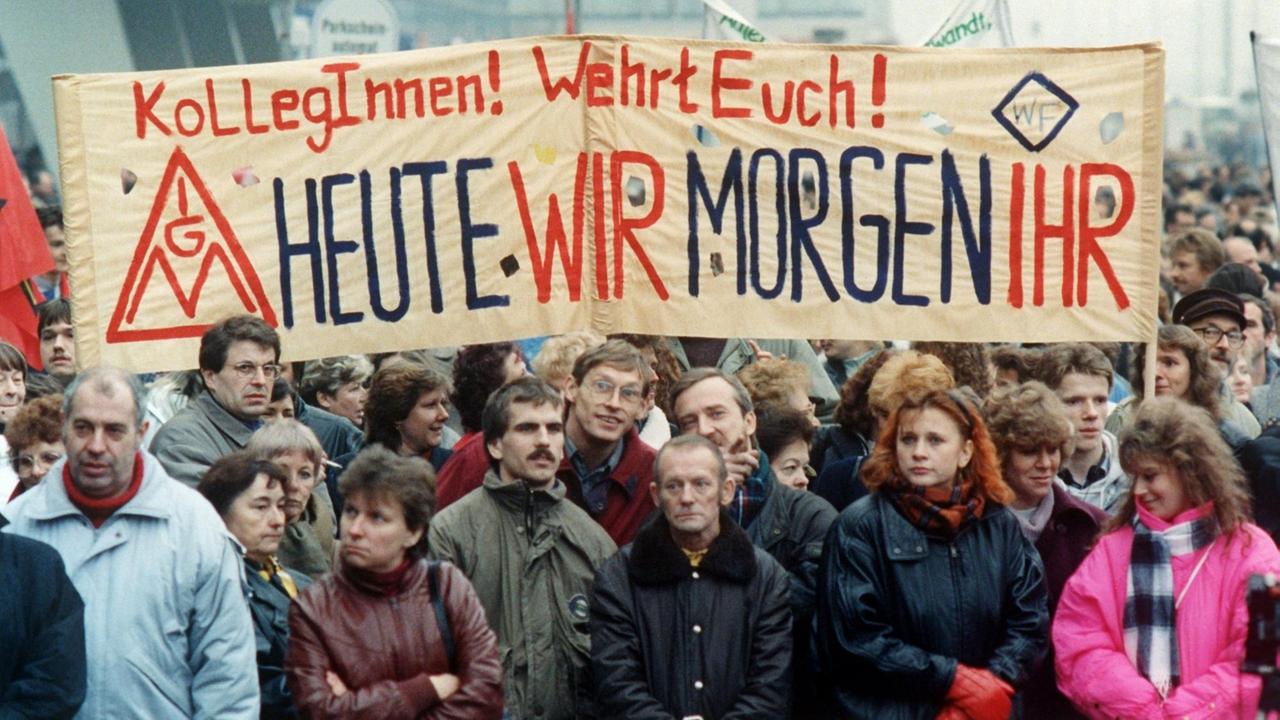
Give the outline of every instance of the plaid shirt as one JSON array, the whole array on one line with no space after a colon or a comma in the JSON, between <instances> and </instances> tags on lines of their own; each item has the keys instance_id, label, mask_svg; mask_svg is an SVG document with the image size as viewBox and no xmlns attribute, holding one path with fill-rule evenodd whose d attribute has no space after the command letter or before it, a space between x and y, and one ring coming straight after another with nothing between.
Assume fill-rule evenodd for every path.
<instances>
[{"instance_id":1,"label":"plaid shirt","mask_svg":"<svg viewBox=\"0 0 1280 720\"><path fill-rule=\"evenodd\" d=\"M747 529L760 511L768 496L772 475L766 455L762 451L759 456L759 465L755 472L736 488L734 497L728 508L729 513L742 529Z\"/></svg>"}]
</instances>

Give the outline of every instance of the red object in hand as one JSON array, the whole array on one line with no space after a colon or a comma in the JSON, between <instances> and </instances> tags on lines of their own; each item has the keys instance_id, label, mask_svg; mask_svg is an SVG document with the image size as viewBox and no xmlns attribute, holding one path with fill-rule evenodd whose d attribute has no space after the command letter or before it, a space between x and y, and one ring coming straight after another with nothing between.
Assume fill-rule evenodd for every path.
<instances>
[{"instance_id":1,"label":"red object in hand","mask_svg":"<svg viewBox=\"0 0 1280 720\"><path fill-rule=\"evenodd\" d=\"M974 720L1007 720L1011 713L1013 688L989 671L958 664L952 685L945 698Z\"/></svg>"}]
</instances>

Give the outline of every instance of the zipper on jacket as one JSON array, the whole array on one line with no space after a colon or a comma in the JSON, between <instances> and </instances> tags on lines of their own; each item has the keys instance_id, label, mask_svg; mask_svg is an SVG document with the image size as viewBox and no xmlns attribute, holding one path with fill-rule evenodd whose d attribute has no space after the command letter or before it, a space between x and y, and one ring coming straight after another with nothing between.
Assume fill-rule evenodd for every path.
<instances>
[{"instance_id":1,"label":"zipper on jacket","mask_svg":"<svg viewBox=\"0 0 1280 720\"><path fill-rule=\"evenodd\" d=\"M523 485L525 493L524 498L524 515L526 534L528 542L532 547L534 536L533 499L533 493L526 481Z\"/></svg>"}]
</instances>

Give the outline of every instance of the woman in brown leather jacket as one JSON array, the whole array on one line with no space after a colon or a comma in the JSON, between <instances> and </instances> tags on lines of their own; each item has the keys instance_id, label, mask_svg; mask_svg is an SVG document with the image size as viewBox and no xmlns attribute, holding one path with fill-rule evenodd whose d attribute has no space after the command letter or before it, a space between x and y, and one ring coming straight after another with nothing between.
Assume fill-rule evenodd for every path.
<instances>
[{"instance_id":1,"label":"woman in brown leather jacket","mask_svg":"<svg viewBox=\"0 0 1280 720\"><path fill-rule=\"evenodd\" d=\"M451 564L424 561L427 527L434 504L432 469L423 459L398 456L377 446L360 454L342 476L340 489L346 500L341 521L340 561L334 573L317 582L299 596L290 613L290 639L287 663L290 686L298 709L307 717L373 718L381 720L404 718L500 718L502 714L502 672L495 638L469 580Z\"/></svg>"}]
</instances>

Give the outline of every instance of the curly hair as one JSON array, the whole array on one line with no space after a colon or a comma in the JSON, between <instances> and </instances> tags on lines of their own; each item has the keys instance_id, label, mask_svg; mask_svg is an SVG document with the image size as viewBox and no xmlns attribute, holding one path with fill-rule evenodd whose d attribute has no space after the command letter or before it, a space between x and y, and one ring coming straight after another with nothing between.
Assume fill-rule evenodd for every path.
<instances>
[{"instance_id":1,"label":"curly hair","mask_svg":"<svg viewBox=\"0 0 1280 720\"><path fill-rule=\"evenodd\" d=\"M798 440L802 440L807 445L811 444L816 433L816 429L810 421L808 415L787 405L770 404L757 407L757 423L756 438L760 451L771 459L785 447Z\"/></svg>"},{"instance_id":2,"label":"curly hair","mask_svg":"<svg viewBox=\"0 0 1280 720\"><path fill-rule=\"evenodd\" d=\"M992 374L987 347L981 343L957 342L914 342L911 347L920 352L937 356L951 372L957 387L969 387L980 397L986 397L990 392L992 384Z\"/></svg>"},{"instance_id":3,"label":"curly hair","mask_svg":"<svg viewBox=\"0 0 1280 720\"><path fill-rule=\"evenodd\" d=\"M1246 479L1211 415L1203 408L1192 405L1179 398L1149 398L1141 404L1134 418L1118 438L1118 457L1125 472L1134 476L1141 461L1152 460L1176 472L1188 500L1197 507L1211 501L1218 530L1228 534L1251 519L1250 498ZM1137 512L1135 494L1131 492L1104 530L1109 531L1127 526Z\"/></svg>"},{"instance_id":4,"label":"curly hair","mask_svg":"<svg viewBox=\"0 0 1280 720\"><path fill-rule=\"evenodd\" d=\"M875 416L869 401L869 388L875 376L888 360L899 353L895 349L887 348L878 352L861 365L845 382L840 389L840 399L835 409L833 418L835 423L849 436L859 436L872 440Z\"/></svg>"},{"instance_id":5,"label":"curly hair","mask_svg":"<svg viewBox=\"0 0 1280 720\"><path fill-rule=\"evenodd\" d=\"M317 396L322 393L333 399L341 388L351 382L365 383L373 373L372 363L363 355L344 355L308 361L297 387L299 393L309 405L318 405Z\"/></svg>"},{"instance_id":6,"label":"curly hair","mask_svg":"<svg viewBox=\"0 0 1280 720\"><path fill-rule=\"evenodd\" d=\"M958 471L957 481L961 484L972 482L974 492L988 500L1007 505L1014 499L1014 493L1004 482L998 456L990 435L978 409L964 393L954 390L935 390L919 384L903 390L903 402L890 416L875 447L862 468L862 481L870 491L875 492L900 476L897 460L898 430L904 413L933 408L942 412L952 419L965 437L973 442L973 453L969 463Z\"/></svg>"},{"instance_id":7,"label":"curly hair","mask_svg":"<svg viewBox=\"0 0 1280 720\"><path fill-rule=\"evenodd\" d=\"M532 371L543 380L561 389L571 376L575 361L588 350L604 344L605 337L591 330L577 330L548 338L531 362Z\"/></svg>"},{"instance_id":8,"label":"curly hair","mask_svg":"<svg viewBox=\"0 0 1280 720\"><path fill-rule=\"evenodd\" d=\"M453 369L454 387L449 398L458 412L464 431L473 432L481 430L484 407L490 395L505 383L505 359L512 353L520 353L518 346L511 342L502 342L467 346L460 349L455 359Z\"/></svg>"},{"instance_id":9,"label":"curly hair","mask_svg":"<svg viewBox=\"0 0 1280 720\"><path fill-rule=\"evenodd\" d=\"M1182 325L1163 325L1158 331L1157 346L1160 351L1181 351L1188 362L1190 373L1189 387L1183 399L1208 411L1215 420L1220 420L1222 411L1219 400L1220 379L1208 353L1208 349L1197 333ZM1134 362L1132 386L1135 395L1140 401L1144 396L1145 362ZM1138 345L1136 357L1145 358L1146 343Z\"/></svg>"},{"instance_id":10,"label":"curly hair","mask_svg":"<svg viewBox=\"0 0 1280 720\"><path fill-rule=\"evenodd\" d=\"M63 398L60 394L39 397L31 401L19 408L18 412L5 428L4 435L11 449L11 453L16 456L18 450L32 446L39 442L50 443L57 443L62 441L63 414L62 410Z\"/></svg>"},{"instance_id":11,"label":"curly hair","mask_svg":"<svg viewBox=\"0 0 1280 720\"><path fill-rule=\"evenodd\" d=\"M366 445L378 444L397 451L401 444L401 435L397 425L407 417L424 394L441 389L447 396L449 389L448 380L430 368L414 363L388 364L375 373L371 380L365 411L365 437Z\"/></svg>"},{"instance_id":12,"label":"curly hair","mask_svg":"<svg viewBox=\"0 0 1280 720\"><path fill-rule=\"evenodd\" d=\"M1008 344L1003 344L990 349L990 358L992 366L998 371L1012 371L1015 375L1019 384L1030 379L1035 369L1035 365L1039 355L1039 351Z\"/></svg>"},{"instance_id":13,"label":"curly hair","mask_svg":"<svg viewBox=\"0 0 1280 720\"><path fill-rule=\"evenodd\" d=\"M1066 408L1056 394L1040 381L1031 381L1020 384L996 389L982 406L989 432L998 451L1002 467L1006 467L1013 451L1034 452L1043 446L1060 449L1062 459L1072 455L1074 427L1066 415Z\"/></svg>"},{"instance_id":14,"label":"curly hair","mask_svg":"<svg viewBox=\"0 0 1280 720\"><path fill-rule=\"evenodd\" d=\"M809 372L807 366L797 361L776 359L765 362L758 362L746 365L736 373L751 396L754 405L786 405L790 403L792 393L798 391L807 397L810 380Z\"/></svg>"},{"instance_id":15,"label":"curly hair","mask_svg":"<svg viewBox=\"0 0 1280 720\"><path fill-rule=\"evenodd\" d=\"M909 350L891 357L873 377L868 388L868 403L873 413L877 411L887 416L901 405L908 394L921 394L925 390L949 390L955 388L955 382L952 374L939 358L913 350Z\"/></svg>"}]
</instances>

